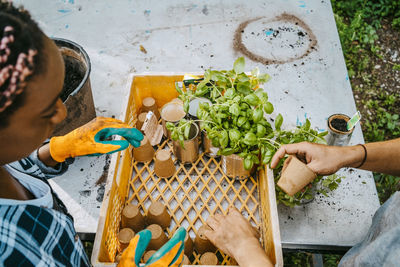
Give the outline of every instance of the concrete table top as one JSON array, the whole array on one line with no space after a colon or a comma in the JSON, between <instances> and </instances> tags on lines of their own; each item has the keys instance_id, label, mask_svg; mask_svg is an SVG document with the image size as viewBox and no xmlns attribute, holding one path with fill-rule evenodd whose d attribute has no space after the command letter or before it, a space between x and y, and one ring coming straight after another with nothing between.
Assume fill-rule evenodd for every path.
<instances>
[{"instance_id":1,"label":"concrete table top","mask_svg":"<svg viewBox=\"0 0 400 267\"><path fill-rule=\"evenodd\" d=\"M257 66L261 71L271 75L271 80L264 86L275 108L274 114L282 113L285 119L283 127L293 127L309 118L314 126L321 130L326 129L326 121L330 114L343 113L350 116L357 112L330 3L328 0L269 0L241 1L237 0L205 1L196 0L190 1L175 0L165 1L150 0L146 1L125 0L111 1L65 0L18 0L16 4L22 3L31 13L48 36L70 39L83 46L92 61L91 83L98 116L118 116L122 110L121 100L129 94L126 90L127 76L131 73L156 72L200 72L206 69L230 69L235 59L245 55L248 71ZM371 219L379 204L373 178L370 172L347 169L339 172L345 177L338 190L328 197L317 196L313 203L290 209L279 205L279 215L283 247L297 248L308 245L320 247L337 246L351 246L360 241L370 225ZM66 174L53 180L53 184L75 218L75 225L78 232L95 233L104 186L97 182L105 171L106 156L77 159ZM351 140L352 144L363 143L361 128L357 125ZM141 51L140 46L144 47L147 52Z\"/></svg>"}]
</instances>

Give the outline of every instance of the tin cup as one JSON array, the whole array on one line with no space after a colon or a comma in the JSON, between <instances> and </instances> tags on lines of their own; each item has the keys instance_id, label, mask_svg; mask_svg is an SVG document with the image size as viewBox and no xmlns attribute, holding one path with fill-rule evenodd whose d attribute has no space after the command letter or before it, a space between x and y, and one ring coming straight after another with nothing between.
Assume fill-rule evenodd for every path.
<instances>
[{"instance_id":1,"label":"tin cup","mask_svg":"<svg viewBox=\"0 0 400 267\"><path fill-rule=\"evenodd\" d=\"M212 104L210 100L206 98L200 97L196 97L192 99L191 99L189 103L189 107L188 116L192 119L197 119L197 111L199 108L200 103L209 103L210 106Z\"/></svg>"},{"instance_id":2,"label":"tin cup","mask_svg":"<svg viewBox=\"0 0 400 267\"><path fill-rule=\"evenodd\" d=\"M173 150L174 154L178 159L181 163L185 164L186 163L193 163L198 159L199 155L199 128L197 124L195 123L191 123L190 127L189 138L188 140L183 141L184 146L182 148L181 144L179 140L174 140L173 143Z\"/></svg>"},{"instance_id":3,"label":"tin cup","mask_svg":"<svg viewBox=\"0 0 400 267\"><path fill-rule=\"evenodd\" d=\"M212 157L216 158L220 156L217 154L219 150L219 148L212 145L212 141L208 138L207 133L204 129L202 132L202 143L203 149L205 153L208 157Z\"/></svg>"},{"instance_id":4,"label":"tin cup","mask_svg":"<svg viewBox=\"0 0 400 267\"><path fill-rule=\"evenodd\" d=\"M254 166L252 170L246 170L244 167L244 159L239 156L235 154L230 154L232 155L224 156L224 154L221 158L221 164L223 172L229 177L238 180L242 180L247 178L251 175L252 171L254 168Z\"/></svg>"},{"instance_id":5,"label":"tin cup","mask_svg":"<svg viewBox=\"0 0 400 267\"><path fill-rule=\"evenodd\" d=\"M354 130L354 128L350 129L352 130L347 131L346 127L347 123L350 119L351 118L346 115L342 114L334 114L329 117L327 122L328 126L328 135L326 136L326 140L328 145L337 146L346 146L349 142L351 138L351 136ZM337 129L339 123L340 124L342 125L341 129Z\"/></svg>"},{"instance_id":6,"label":"tin cup","mask_svg":"<svg viewBox=\"0 0 400 267\"><path fill-rule=\"evenodd\" d=\"M176 125L178 124L180 120L184 118L186 114L183 108L183 105L177 101L171 101L163 106L161 110L162 125L164 133L164 135L168 138L172 137L170 132L166 127L166 123L169 122L173 123Z\"/></svg>"}]
</instances>

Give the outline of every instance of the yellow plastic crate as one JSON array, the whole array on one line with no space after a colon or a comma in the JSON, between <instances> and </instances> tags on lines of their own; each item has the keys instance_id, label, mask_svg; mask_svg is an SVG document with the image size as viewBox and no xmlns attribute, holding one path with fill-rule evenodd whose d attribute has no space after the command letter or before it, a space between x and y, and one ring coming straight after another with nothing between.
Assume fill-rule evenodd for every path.
<instances>
[{"instance_id":1,"label":"yellow plastic crate","mask_svg":"<svg viewBox=\"0 0 400 267\"><path fill-rule=\"evenodd\" d=\"M114 260L119 248L117 234L120 228L121 213L124 206L128 202L139 205L144 215L153 199L165 203L172 218L171 226L166 230L169 238L179 226L185 227L192 239L201 225L205 223L208 216L219 212L225 214L229 205L235 205L252 224L260 229L262 242L266 252L276 266L283 266L282 254L275 194L275 187L272 171L267 168L261 170L253 177L240 181L229 178L222 171L220 159L210 158L202 154L194 164L182 165L173 157L177 170L174 176L168 179L159 178L153 173L154 161L143 163L135 162L132 156L132 147L126 150L112 155L108 176L105 195L102 206L91 260L94 266L115 266ZM126 109L119 118L130 125L135 127L138 112L142 104L142 99L149 96L154 97L159 108L177 96L174 82L183 80L183 74L176 74L163 73L157 74L130 75L128 88L129 94L126 99ZM219 250L215 252L221 265L232 265L233 261ZM163 140L157 149L170 148L172 154L172 147L171 140ZM200 256L195 252L190 259L193 265L198 264Z\"/></svg>"}]
</instances>

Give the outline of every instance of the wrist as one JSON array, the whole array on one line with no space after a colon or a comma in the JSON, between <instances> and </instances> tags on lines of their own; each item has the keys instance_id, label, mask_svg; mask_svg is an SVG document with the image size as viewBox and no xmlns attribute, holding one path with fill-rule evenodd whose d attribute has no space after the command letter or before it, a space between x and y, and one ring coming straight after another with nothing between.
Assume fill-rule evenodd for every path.
<instances>
[{"instance_id":1,"label":"wrist","mask_svg":"<svg viewBox=\"0 0 400 267\"><path fill-rule=\"evenodd\" d=\"M344 151L343 155L344 159L343 163L341 167L351 167L356 168L360 166L364 160L365 154L366 156L364 149L361 145L354 145L356 146L343 147Z\"/></svg>"},{"instance_id":2,"label":"wrist","mask_svg":"<svg viewBox=\"0 0 400 267\"><path fill-rule=\"evenodd\" d=\"M240 266L254 267L259 266L267 266L270 262L266 254L258 240L254 237L243 240L234 245L235 250L230 253L235 259Z\"/></svg>"},{"instance_id":3,"label":"wrist","mask_svg":"<svg viewBox=\"0 0 400 267\"><path fill-rule=\"evenodd\" d=\"M40 161L42 161L46 166L53 167L54 167L61 162L59 162L53 159L50 152L50 145L48 144L46 144L42 146L37 150L37 155Z\"/></svg>"}]
</instances>

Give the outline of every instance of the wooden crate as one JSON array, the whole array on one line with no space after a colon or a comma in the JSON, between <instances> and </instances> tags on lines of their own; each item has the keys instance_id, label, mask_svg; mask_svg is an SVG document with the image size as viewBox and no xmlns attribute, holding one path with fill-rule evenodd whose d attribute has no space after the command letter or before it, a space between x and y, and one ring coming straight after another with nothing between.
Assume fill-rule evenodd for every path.
<instances>
[{"instance_id":1,"label":"wooden crate","mask_svg":"<svg viewBox=\"0 0 400 267\"><path fill-rule=\"evenodd\" d=\"M121 213L124 206L128 202L139 205L141 211L145 214L152 200L158 200L165 203L172 218L171 226L166 230L169 238L179 226L185 227L192 238L201 225L205 223L208 216L219 212L225 214L229 205L235 205L252 224L260 229L263 245L267 254L276 266L283 266L278 217L276 204L274 179L272 171L267 168L261 170L253 177L240 181L228 178L222 171L220 159L210 158L202 153L199 158L194 164L182 165L174 158L177 171L175 175L168 179L159 178L153 173L154 162L140 163L134 161L132 155L132 146L126 150L112 155L103 203L101 208L99 221L91 260L94 266L115 266L114 260L119 248L117 234L120 228ZM159 108L177 96L174 82L183 80L183 74L160 73L156 74L130 75L128 93L123 107L127 108L119 118L133 127L136 123L136 118L144 98L150 96L156 99ZM232 260L218 249L216 253L221 265L232 265ZM172 153L172 145L170 140L163 140L157 149L170 148ZM196 252L190 259L193 265L198 264L200 256Z\"/></svg>"}]
</instances>

